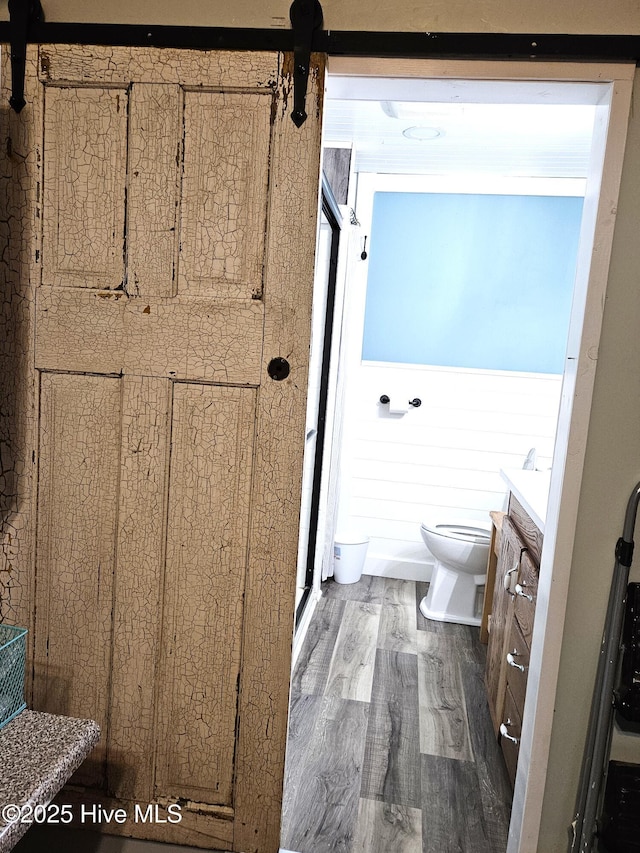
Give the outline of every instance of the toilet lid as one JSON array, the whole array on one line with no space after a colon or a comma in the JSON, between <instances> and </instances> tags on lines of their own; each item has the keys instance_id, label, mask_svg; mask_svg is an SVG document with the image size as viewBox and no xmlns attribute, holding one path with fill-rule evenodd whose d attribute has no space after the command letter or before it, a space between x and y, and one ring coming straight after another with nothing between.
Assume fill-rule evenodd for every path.
<instances>
[{"instance_id":1,"label":"toilet lid","mask_svg":"<svg viewBox=\"0 0 640 853\"><path fill-rule=\"evenodd\" d=\"M489 544L491 537L490 529L481 526L479 523L471 521L462 521L460 522L424 522L422 526L427 530L435 534L472 543L485 544Z\"/></svg>"}]
</instances>

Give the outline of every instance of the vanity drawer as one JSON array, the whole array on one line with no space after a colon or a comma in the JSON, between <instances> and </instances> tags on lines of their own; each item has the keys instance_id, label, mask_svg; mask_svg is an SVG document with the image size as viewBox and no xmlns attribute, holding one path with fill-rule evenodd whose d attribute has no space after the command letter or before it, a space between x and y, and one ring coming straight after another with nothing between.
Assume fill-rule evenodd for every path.
<instances>
[{"instance_id":1,"label":"vanity drawer","mask_svg":"<svg viewBox=\"0 0 640 853\"><path fill-rule=\"evenodd\" d=\"M507 678L507 685L512 695L516 707L521 717L523 712L529 667L529 649L524 639L517 621L513 620L506 654L505 654Z\"/></svg>"},{"instance_id":2,"label":"vanity drawer","mask_svg":"<svg viewBox=\"0 0 640 853\"><path fill-rule=\"evenodd\" d=\"M520 746L521 730L521 718L510 690L507 685L503 715L503 722L500 728L500 743L511 784L513 787L515 780Z\"/></svg>"},{"instance_id":3,"label":"vanity drawer","mask_svg":"<svg viewBox=\"0 0 640 853\"><path fill-rule=\"evenodd\" d=\"M523 552L520 564L520 569L518 575L518 583L515 588L514 609L515 615L526 643L530 647L531 643L536 603L538 580L538 568L531 558L529 552Z\"/></svg>"}]
</instances>

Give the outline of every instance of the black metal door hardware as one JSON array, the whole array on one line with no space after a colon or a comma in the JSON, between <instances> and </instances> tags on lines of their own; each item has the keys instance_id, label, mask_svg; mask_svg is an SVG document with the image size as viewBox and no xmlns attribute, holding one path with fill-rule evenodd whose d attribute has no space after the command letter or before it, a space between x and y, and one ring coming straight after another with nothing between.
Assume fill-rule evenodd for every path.
<instances>
[{"instance_id":1,"label":"black metal door hardware","mask_svg":"<svg viewBox=\"0 0 640 853\"><path fill-rule=\"evenodd\" d=\"M319 0L294 0L290 8L290 18L294 36L294 106L291 117L296 127L301 127L307 117L305 105L312 45L315 33L321 29L323 21L323 14Z\"/></svg>"},{"instance_id":2,"label":"black metal door hardware","mask_svg":"<svg viewBox=\"0 0 640 853\"><path fill-rule=\"evenodd\" d=\"M290 372L290 364L285 358L279 357L275 357L269 363L267 369L268 374L274 381L281 381L287 378Z\"/></svg>"},{"instance_id":3,"label":"black metal door hardware","mask_svg":"<svg viewBox=\"0 0 640 853\"><path fill-rule=\"evenodd\" d=\"M40 0L9 0L8 7L10 18L10 48L12 93L10 99L10 105L15 112L19 113L25 105L24 91L27 45L33 24L44 22L44 15Z\"/></svg>"},{"instance_id":4,"label":"black metal door hardware","mask_svg":"<svg viewBox=\"0 0 640 853\"><path fill-rule=\"evenodd\" d=\"M310 52L314 51L334 56L390 56L398 58L491 58L517 60L604 61L633 61L640 65L640 35L614 34L485 33L349 31L323 30L322 10L318 0L294 0L289 13L293 29L245 27L225 27L46 22L40 0L8 0L10 21L0 21L0 43L11 43L12 71L11 106L19 112L24 106L24 78L26 45L50 43L142 47L161 47L203 50L294 51L294 107L291 118L300 126L306 118L305 101Z\"/></svg>"}]
</instances>

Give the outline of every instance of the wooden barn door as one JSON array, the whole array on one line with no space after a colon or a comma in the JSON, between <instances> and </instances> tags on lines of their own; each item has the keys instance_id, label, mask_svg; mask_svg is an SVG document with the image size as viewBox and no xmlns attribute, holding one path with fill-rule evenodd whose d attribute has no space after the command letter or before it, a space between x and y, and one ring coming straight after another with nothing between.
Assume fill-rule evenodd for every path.
<instances>
[{"instance_id":1,"label":"wooden barn door","mask_svg":"<svg viewBox=\"0 0 640 853\"><path fill-rule=\"evenodd\" d=\"M321 71L313 72L306 124L299 130L290 119L292 94L286 59L276 54L42 46L30 60L25 121L34 121L35 240L32 269L35 291L34 354L39 400L35 581L34 707L42 710L97 719L103 730L101 745L75 779L77 802L125 806L128 822L102 829L209 848L270 853L278 850L293 611L319 161ZM160 822L134 820L134 804L157 804ZM269 363L277 358L287 360L291 374L270 378Z\"/></svg>"}]
</instances>

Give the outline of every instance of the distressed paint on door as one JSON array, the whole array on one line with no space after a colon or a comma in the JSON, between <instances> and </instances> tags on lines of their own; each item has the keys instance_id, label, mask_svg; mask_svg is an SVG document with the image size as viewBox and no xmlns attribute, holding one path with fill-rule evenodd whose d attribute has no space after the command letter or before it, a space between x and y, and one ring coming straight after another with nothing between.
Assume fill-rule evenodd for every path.
<instances>
[{"instance_id":1,"label":"distressed paint on door","mask_svg":"<svg viewBox=\"0 0 640 853\"><path fill-rule=\"evenodd\" d=\"M7 108L0 109L0 293L0 371L1 379L0 432L0 620L32 628L33 621L33 544L35 477L35 460L38 390L37 375L33 368L33 316L34 292L30 272L39 244L40 222L35 213L39 199L39 152L37 148L39 104L27 107L29 120ZM2 45L0 83L2 102L8 104L10 80L10 50ZM27 59L28 77L36 79L35 51ZM30 701L30 679L26 684L28 701Z\"/></svg>"},{"instance_id":2,"label":"distressed paint on door","mask_svg":"<svg viewBox=\"0 0 640 853\"><path fill-rule=\"evenodd\" d=\"M117 378L67 374L43 374L41 383L38 536L38 562L45 570L38 577L36 625L47 625L46 634L35 638L47 643L38 658L39 672L35 683L34 704L40 708L78 716L83 708L93 708L92 716L104 730L108 723L113 593L120 448L120 382ZM78 782L103 784L105 747L103 738L89 765L79 771Z\"/></svg>"},{"instance_id":3,"label":"distressed paint on door","mask_svg":"<svg viewBox=\"0 0 640 853\"><path fill-rule=\"evenodd\" d=\"M162 809L179 799L184 808L181 824L126 824L120 832L216 849L267 851L277 850L286 728L319 157L319 66L313 71L308 124L298 131L289 118L290 74L278 55L42 46L37 61L30 55L26 113L18 120L36 139L36 152L22 185L34 229L27 275L37 288L27 287L35 330L29 342L39 379L31 399L41 393L39 436L34 461L39 467L35 572L34 693L37 708L99 719L103 730L101 745L76 782L90 786L75 794L77 802L98 801L107 805L155 802ZM287 381L273 382L265 369L273 356L286 356L293 368ZM25 268L14 276L24 287Z\"/></svg>"},{"instance_id":4,"label":"distressed paint on door","mask_svg":"<svg viewBox=\"0 0 640 853\"><path fill-rule=\"evenodd\" d=\"M165 634L156 696L159 713L156 783L157 794L232 806L237 703L236 690L240 673L245 571L248 546L250 498L255 419L255 389L178 383L174 386L172 437L167 534L167 573L165 579ZM217 568L211 572L212 560Z\"/></svg>"}]
</instances>

